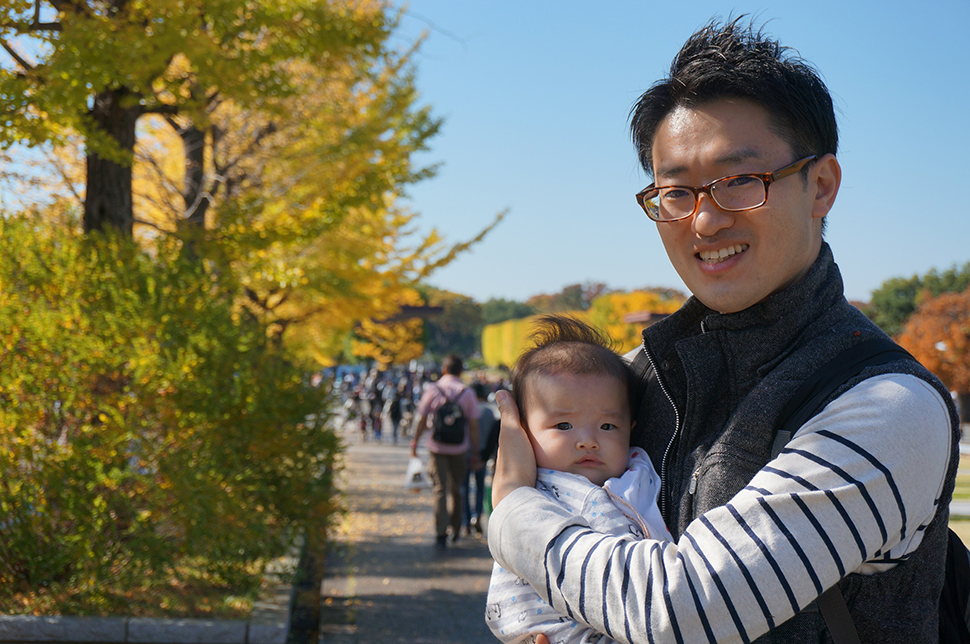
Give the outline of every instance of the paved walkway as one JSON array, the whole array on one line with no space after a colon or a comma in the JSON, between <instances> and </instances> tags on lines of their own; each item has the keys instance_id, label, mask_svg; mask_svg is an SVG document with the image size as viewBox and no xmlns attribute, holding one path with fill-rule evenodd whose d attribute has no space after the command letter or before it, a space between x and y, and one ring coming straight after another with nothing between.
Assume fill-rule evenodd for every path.
<instances>
[{"instance_id":1,"label":"paved walkway","mask_svg":"<svg viewBox=\"0 0 970 644\"><path fill-rule=\"evenodd\" d=\"M323 584L323 600L320 642L331 644L407 643L411 644L454 643L496 643L484 621L484 608L492 562L484 538L463 537L442 554L435 551L431 491L415 493L404 490L402 486L409 457L407 443L392 444L361 443L356 433L347 433L346 467L342 486L349 511L336 536L337 552L328 556ZM427 453L418 451L426 462Z\"/></svg>"}]
</instances>

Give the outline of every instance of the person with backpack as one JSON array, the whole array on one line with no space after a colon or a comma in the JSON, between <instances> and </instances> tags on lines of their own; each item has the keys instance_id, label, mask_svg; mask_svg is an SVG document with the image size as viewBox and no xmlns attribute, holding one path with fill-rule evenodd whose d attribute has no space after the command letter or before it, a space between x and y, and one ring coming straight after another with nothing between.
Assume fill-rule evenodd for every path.
<instances>
[{"instance_id":1,"label":"person with backpack","mask_svg":"<svg viewBox=\"0 0 970 644\"><path fill-rule=\"evenodd\" d=\"M416 408L417 419L414 426L414 437L410 443L411 457L417 456L417 446L427 431L425 444L430 455L428 471L432 481L436 535L435 548L445 550L449 533L453 542L459 540L463 509L461 487L466 475L466 455L471 450L470 465L474 470L481 466L478 452L470 447L479 445L479 409L475 393L459 380L463 370L462 360L456 355L450 355L443 361L441 378L427 386Z\"/></svg>"},{"instance_id":2,"label":"person with backpack","mask_svg":"<svg viewBox=\"0 0 970 644\"><path fill-rule=\"evenodd\" d=\"M528 582L553 608L609 638L632 642L882 643L926 644L954 640L942 623L940 605L947 570L948 514L958 463L959 422L951 397L938 378L904 355L868 365L816 401L792 434L776 446L779 424L803 384L849 349L887 336L845 299L840 272L822 231L842 183L832 98L816 70L790 50L740 18L726 23L713 21L691 36L674 59L668 76L645 91L631 112L631 128L640 163L654 182L635 196L641 210L655 225L670 261L693 295L680 310L643 331L643 345L630 356L639 384L633 444L644 448L661 475L660 507L674 541L627 541L593 530L585 520L565 513L535 489L536 460L510 395L497 393L502 425L489 524L489 545L496 562ZM901 190L907 179L902 172L869 190ZM902 168L921 164L901 149Z\"/></svg>"}]
</instances>

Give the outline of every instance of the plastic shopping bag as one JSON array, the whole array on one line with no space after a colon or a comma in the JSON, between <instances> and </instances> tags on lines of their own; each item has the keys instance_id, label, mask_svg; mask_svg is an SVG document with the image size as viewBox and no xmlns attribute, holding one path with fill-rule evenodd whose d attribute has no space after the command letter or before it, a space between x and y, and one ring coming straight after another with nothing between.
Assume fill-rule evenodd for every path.
<instances>
[{"instance_id":1,"label":"plastic shopping bag","mask_svg":"<svg viewBox=\"0 0 970 644\"><path fill-rule=\"evenodd\" d=\"M427 474L419 457L412 457L409 462L405 477L404 488L418 493L421 489L426 489L431 487Z\"/></svg>"}]
</instances>

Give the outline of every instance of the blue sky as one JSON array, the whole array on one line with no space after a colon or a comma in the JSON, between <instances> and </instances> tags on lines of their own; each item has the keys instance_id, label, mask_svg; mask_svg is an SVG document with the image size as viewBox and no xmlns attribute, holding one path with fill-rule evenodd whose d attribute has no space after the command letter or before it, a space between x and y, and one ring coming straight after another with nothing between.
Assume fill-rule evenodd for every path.
<instances>
[{"instance_id":1,"label":"blue sky","mask_svg":"<svg viewBox=\"0 0 970 644\"><path fill-rule=\"evenodd\" d=\"M632 196L649 182L637 164L628 132L627 113L639 95L664 74L684 39L714 16L751 14L784 44L793 47L819 69L835 100L839 118L843 185L829 218L827 237L843 274L849 299L865 300L886 279L970 262L970 51L966 29L970 21L970 0L912 2L694 2L664 3L629 0L498 0L474 3L461 0L411 0L398 32L402 44L428 30L428 38L417 56L417 82L423 101L446 122L420 162L442 164L438 176L409 189L409 206L420 214L421 229L436 227L452 242L473 237L501 209L510 208L509 216L485 241L431 278L432 284L482 300L493 296L520 300L578 282L598 281L623 290L649 286L684 288L667 259L654 226L637 206Z\"/></svg>"}]
</instances>

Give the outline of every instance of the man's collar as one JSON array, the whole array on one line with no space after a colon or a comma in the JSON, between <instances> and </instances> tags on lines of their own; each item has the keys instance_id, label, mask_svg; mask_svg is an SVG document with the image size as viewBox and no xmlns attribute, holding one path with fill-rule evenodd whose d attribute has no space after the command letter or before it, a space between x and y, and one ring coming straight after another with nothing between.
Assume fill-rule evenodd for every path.
<instances>
[{"instance_id":1,"label":"man's collar","mask_svg":"<svg viewBox=\"0 0 970 644\"><path fill-rule=\"evenodd\" d=\"M729 314L718 313L706 307L705 323L708 329L724 328L729 329L756 325L777 323L782 320L794 321L824 305L834 297L841 298L843 293L842 279L829 245L823 241L818 256L806 275L800 280L745 310Z\"/></svg>"},{"instance_id":2,"label":"man's collar","mask_svg":"<svg viewBox=\"0 0 970 644\"><path fill-rule=\"evenodd\" d=\"M658 333L666 333L662 329L681 329L673 332L681 338L702 331L742 329L783 323L800 328L822 307L826 308L835 304L837 300L842 298L843 288L841 276L829 245L823 241L818 256L806 275L802 279L783 290L748 308L739 312L723 314L710 309L693 296L675 313L645 330L645 336L653 333L650 329L656 328Z\"/></svg>"}]
</instances>

